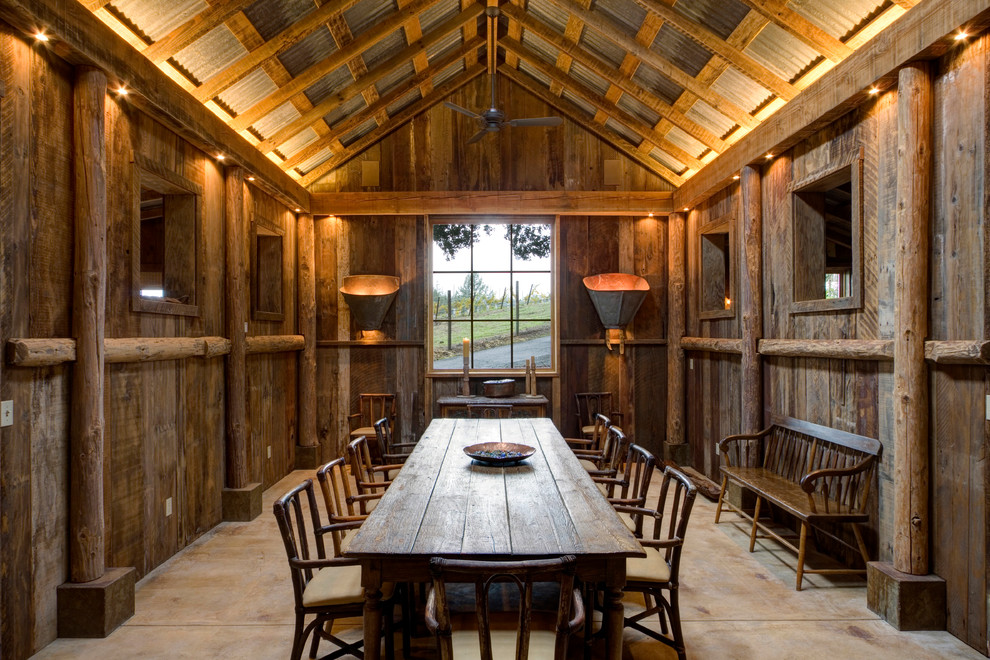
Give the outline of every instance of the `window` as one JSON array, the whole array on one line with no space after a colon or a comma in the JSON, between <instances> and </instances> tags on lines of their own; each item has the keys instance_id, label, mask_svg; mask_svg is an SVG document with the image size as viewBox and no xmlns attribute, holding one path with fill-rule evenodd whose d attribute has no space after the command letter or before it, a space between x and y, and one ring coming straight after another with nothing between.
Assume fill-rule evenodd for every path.
<instances>
[{"instance_id":1,"label":"window","mask_svg":"<svg viewBox=\"0 0 990 660\"><path fill-rule=\"evenodd\" d=\"M192 316L199 314L196 299L197 250L200 222L200 197L203 191L199 185L163 168L143 157L135 155L136 186L136 206L132 231L132 307L133 311L165 313Z\"/></svg>"},{"instance_id":2,"label":"window","mask_svg":"<svg viewBox=\"0 0 990 660\"><path fill-rule=\"evenodd\" d=\"M251 263L252 291L252 315L255 320L284 321L283 304L283 231L271 221L257 216L252 223L252 242L253 246Z\"/></svg>"},{"instance_id":3,"label":"window","mask_svg":"<svg viewBox=\"0 0 990 660\"><path fill-rule=\"evenodd\" d=\"M859 308L861 298L860 275L862 258L860 244L860 235L862 223L862 154L859 159L847 164L816 173L792 186L793 225L792 230L793 252L792 313L804 313Z\"/></svg>"},{"instance_id":4,"label":"window","mask_svg":"<svg viewBox=\"0 0 990 660\"><path fill-rule=\"evenodd\" d=\"M732 299L732 235L730 223L727 217L721 217L703 226L699 231L701 275L701 296L699 318L704 319L730 318L735 315Z\"/></svg>"},{"instance_id":5,"label":"window","mask_svg":"<svg viewBox=\"0 0 990 660\"><path fill-rule=\"evenodd\" d=\"M553 364L553 226L550 220L488 218L479 222L438 219L432 225L432 336L431 363L434 370L461 370L463 365L463 339L468 339L470 368L480 370L524 369L526 360L534 356L538 367L551 368Z\"/></svg>"}]
</instances>

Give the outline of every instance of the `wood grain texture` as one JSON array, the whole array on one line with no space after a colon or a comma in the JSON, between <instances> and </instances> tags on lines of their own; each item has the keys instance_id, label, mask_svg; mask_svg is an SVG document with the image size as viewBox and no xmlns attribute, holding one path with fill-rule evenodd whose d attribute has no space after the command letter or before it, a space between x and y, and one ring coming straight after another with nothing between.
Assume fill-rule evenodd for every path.
<instances>
[{"instance_id":1,"label":"wood grain texture","mask_svg":"<svg viewBox=\"0 0 990 660\"><path fill-rule=\"evenodd\" d=\"M299 396L299 445L308 447L317 445L317 419L316 415L317 395L316 334L316 286L314 240L314 220L311 214L299 214L297 225L297 289L298 301L297 305L298 331L304 338L304 345L298 359L299 380L298 384Z\"/></svg>"},{"instance_id":2,"label":"wood grain texture","mask_svg":"<svg viewBox=\"0 0 990 660\"><path fill-rule=\"evenodd\" d=\"M668 343L667 354L668 378L666 443L678 445L685 443L685 358L681 343L685 330L685 296L686 288L685 255L685 217L683 213L672 213L667 219L668 249L668 292L667 337Z\"/></svg>"},{"instance_id":3,"label":"wood grain texture","mask_svg":"<svg viewBox=\"0 0 990 660\"><path fill-rule=\"evenodd\" d=\"M741 386L744 393L742 419L744 432L755 432L763 427L763 387L762 366L757 345L763 334L763 297L762 293L763 271L762 249L763 231L761 184L761 173L758 167L743 167L740 184L742 216L740 244L741 248L740 304L741 354Z\"/></svg>"},{"instance_id":4,"label":"wood grain texture","mask_svg":"<svg viewBox=\"0 0 990 660\"><path fill-rule=\"evenodd\" d=\"M231 489L244 488L248 482L248 457L246 407L245 332L247 288L247 270L245 265L244 188L243 170L239 167L229 167L225 173L225 241L226 263L225 275L226 303L226 333L231 341L231 350L226 359L227 368L226 387L226 486Z\"/></svg>"}]
</instances>

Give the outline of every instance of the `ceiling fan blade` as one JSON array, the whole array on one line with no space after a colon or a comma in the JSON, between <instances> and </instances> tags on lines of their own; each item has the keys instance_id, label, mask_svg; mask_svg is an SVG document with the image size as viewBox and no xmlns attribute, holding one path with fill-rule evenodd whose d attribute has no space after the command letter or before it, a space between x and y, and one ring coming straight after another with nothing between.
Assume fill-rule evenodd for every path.
<instances>
[{"instance_id":1,"label":"ceiling fan blade","mask_svg":"<svg viewBox=\"0 0 990 660\"><path fill-rule=\"evenodd\" d=\"M472 144L482 139L489 131L489 130L486 126L472 136L465 144Z\"/></svg>"},{"instance_id":2,"label":"ceiling fan blade","mask_svg":"<svg viewBox=\"0 0 990 660\"><path fill-rule=\"evenodd\" d=\"M483 118L479 115L473 112L446 100L444 104L449 108L455 111L477 120L482 120Z\"/></svg>"},{"instance_id":3,"label":"ceiling fan blade","mask_svg":"<svg viewBox=\"0 0 990 660\"><path fill-rule=\"evenodd\" d=\"M505 122L507 124L511 126L557 126L562 123L562 118L554 116L555 117L524 118L509 120Z\"/></svg>"}]
</instances>

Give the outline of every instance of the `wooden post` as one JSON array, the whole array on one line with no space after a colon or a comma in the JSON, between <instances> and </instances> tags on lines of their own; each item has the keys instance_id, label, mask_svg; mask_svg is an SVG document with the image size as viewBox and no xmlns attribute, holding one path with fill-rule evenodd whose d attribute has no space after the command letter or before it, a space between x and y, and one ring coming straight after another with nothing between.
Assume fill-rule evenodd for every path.
<instances>
[{"instance_id":1,"label":"wooden post","mask_svg":"<svg viewBox=\"0 0 990 660\"><path fill-rule=\"evenodd\" d=\"M895 275L894 365L895 446L894 511L895 534L893 552L894 568L903 573L925 576L929 569L928 537L929 531L929 451L928 444L929 399L925 348L928 320L929 229L932 145L932 85L929 64L917 61L902 68L898 73L896 228Z\"/></svg>"},{"instance_id":2,"label":"wooden post","mask_svg":"<svg viewBox=\"0 0 990 660\"><path fill-rule=\"evenodd\" d=\"M317 433L316 406L317 369L316 364L316 301L314 227L313 215L302 213L297 216L297 311L297 332L305 337L304 347L298 358L299 444L296 448L295 468L317 468L320 461Z\"/></svg>"},{"instance_id":3,"label":"wooden post","mask_svg":"<svg viewBox=\"0 0 990 660\"><path fill-rule=\"evenodd\" d=\"M742 214L742 260L744 271L740 280L739 305L742 354L741 358L742 412L743 432L755 432L763 427L762 367L757 345L762 337L762 229L761 176L760 169L749 164L743 168L740 181Z\"/></svg>"},{"instance_id":4,"label":"wooden post","mask_svg":"<svg viewBox=\"0 0 990 660\"><path fill-rule=\"evenodd\" d=\"M226 303L226 332L231 341L231 349L226 359L226 475L225 482L228 489L239 489L245 487L248 481L246 425L246 377L245 356L246 334L245 328L246 314L245 298L247 279L244 256L244 178L243 169L239 167L228 167L225 172L225 246L226 258L225 281Z\"/></svg>"},{"instance_id":5,"label":"wooden post","mask_svg":"<svg viewBox=\"0 0 990 660\"><path fill-rule=\"evenodd\" d=\"M105 571L104 506L103 484L104 468L104 410L103 406L104 340L106 285L106 166L104 112L107 78L101 70L85 67L77 69L73 101L75 228L75 250L73 296L73 331L76 341L76 363L73 368L71 412L70 505L69 573L71 582L88 582L102 577Z\"/></svg>"},{"instance_id":6,"label":"wooden post","mask_svg":"<svg viewBox=\"0 0 990 660\"><path fill-rule=\"evenodd\" d=\"M686 385L685 356L681 344L686 328L686 300L685 229L686 219L684 213L671 213L667 221L668 245L668 297L667 334L667 411L666 458L680 464L685 463L688 456L688 449L685 443L685 415Z\"/></svg>"}]
</instances>

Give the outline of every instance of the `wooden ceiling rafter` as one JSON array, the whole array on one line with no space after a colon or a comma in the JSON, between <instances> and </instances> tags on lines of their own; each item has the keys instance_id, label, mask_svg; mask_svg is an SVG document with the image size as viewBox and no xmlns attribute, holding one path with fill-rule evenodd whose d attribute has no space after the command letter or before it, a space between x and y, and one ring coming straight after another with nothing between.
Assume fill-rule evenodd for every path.
<instances>
[{"instance_id":1,"label":"wooden ceiling rafter","mask_svg":"<svg viewBox=\"0 0 990 660\"><path fill-rule=\"evenodd\" d=\"M313 107L309 112L302 114L299 118L280 129L274 134L258 145L260 150L266 153L308 126L321 121L323 117L362 92L364 88L373 84L402 64L408 61L409 57L400 58L396 56L373 70L366 76L352 83ZM473 53L485 43L483 38L475 37L473 41L465 44L434 63L441 69ZM415 83L403 89L403 94L412 88L421 84L420 74L416 74L413 79Z\"/></svg>"},{"instance_id":2,"label":"wooden ceiling rafter","mask_svg":"<svg viewBox=\"0 0 990 660\"><path fill-rule=\"evenodd\" d=\"M357 140L342 151L301 177L298 181L303 187L308 186L361 153L366 149L410 121L417 115L429 109L487 71L484 65L476 63L451 80L436 88L427 96L401 110L392 117L389 122L374 129Z\"/></svg>"},{"instance_id":3,"label":"wooden ceiling rafter","mask_svg":"<svg viewBox=\"0 0 990 660\"><path fill-rule=\"evenodd\" d=\"M580 41L584 26L584 22L577 16L571 13L565 26L563 37L565 43L577 45ZM559 52L555 65L563 74L568 75L573 59L566 49ZM561 96L563 88L556 77L551 81L550 92L556 96ZM583 10L590 10L591 0L574 0ZM604 119L598 123L604 123Z\"/></svg>"},{"instance_id":4,"label":"wooden ceiling rafter","mask_svg":"<svg viewBox=\"0 0 990 660\"><path fill-rule=\"evenodd\" d=\"M658 16L711 52L717 58L721 59L781 98L790 101L799 91L794 86L771 71L748 55L743 50L733 46L700 23L685 16L673 9L672 3L659 0L635 0L635 2L647 11Z\"/></svg>"},{"instance_id":5,"label":"wooden ceiling rafter","mask_svg":"<svg viewBox=\"0 0 990 660\"><path fill-rule=\"evenodd\" d=\"M689 91L737 123L748 128L753 128L760 123L747 111L702 85L694 78L669 61L650 49L636 42L607 18L596 12L585 10L570 0L549 0L565 11L575 14L589 27L655 69L683 89Z\"/></svg>"},{"instance_id":6,"label":"wooden ceiling rafter","mask_svg":"<svg viewBox=\"0 0 990 660\"><path fill-rule=\"evenodd\" d=\"M419 15L417 15L407 21L402 27L406 41L407 46L419 41L423 37L422 27ZM416 54L412 59L414 70L417 74L428 68L429 63L426 51L422 51ZM427 80L419 86L421 94L425 96L431 92L433 87L431 78ZM400 9L409 4L410 0L399 0L398 5Z\"/></svg>"},{"instance_id":7,"label":"wooden ceiling rafter","mask_svg":"<svg viewBox=\"0 0 990 660\"><path fill-rule=\"evenodd\" d=\"M527 0L510 0L499 7L507 21L507 35L512 38L522 42L522 27L516 17L520 14L524 15L528 15L526 11ZM510 53L506 54L505 64L513 69L518 68L518 58ZM513 10L511 14L508 10Z\"/></svg>"},{"instance_id":8,"label":"wooden ceiling rafter","mask_svg":"<svg viewBox=\"0 0 990 660\"><path fill-rule=\"evenodd\" d=\"M684 163L689 168L700 169L702 164L698 159L654 132L650 126L607 100L601 95L581 84L541 59L538 55L513 39L504 38L498 43L502 48L514 54L561 87L569 91L586 103L594 107L598 112L610 117L635 133L651 145L658 148ZM599 120L596 114L595 122L604 126L605 122Z\"/></svg>"},{"instance_id":9,"label":"wooden ceiling rafter","mask_svg":"<svg viewBox=\"0 0 990 660\"><path fill-rule=\"evenodd\" d=\"M421 86L425 80L430 80L456 61L468 57L485 43L484 39L477 37L470 43L465 45L418 73L405 85L389 92L363 110L331 126L332 135L338 139L349 131L365 122L414 89ZM316 154L326 145L321 140L307 146L279 165L285 170L289 170Z\"/></svg>"},{"instance_id":10,"label":"wooden ceiling rafter","mask_svg":"<svg viewBox=\"0 0 990 660\"><path fill-rule=\"evenodd\" d=\"M341 50L345 48L355 40L347 23L342 14L338 13L333 16L327 24L332 37ZM353 80L357 81L368 73L368 69L363 57L363 49L347 61L346 65ZM373 105L378 100L379 95L376 87L372 85L364 88L361 93L367 106ZM387 120L387 113L384 118L376 115L376 121L379 125Z\"/></svg>"},{"instance_id":11,"label":"wooden ceiling rafter","mask_svg":"<svg viewBox=\"0 0 990 660\"><path fill-rule=\"evenodd\" d=\"M570 48L569 53L573 59L604 79L610 81L610 88L605 97L615 104L621 94L616 94L613 89L629 95L655 112L662 117L669 117L672 123L716 152L724 151L728 146L723 140L687 117L681 112L664 102L631 79L639 63L638 59L627 53L621 69L617 69L601 60L576 44L567 44L559 33L532 16L520 13L510 6L504 6L502 11L523 28L530 31L557 49ZM508 63L511 52L505 56Z\"/></svg>"},{"instance_id":12,"label":"wooden ceiling rafter","mask_svg":"<svg viewBox=\"0 0 990 660\"><path fill-rule=\"evenodd\" d=\"M598 137L615 149L654 174L677 186L683 185L685 179L657 161L637 151L635 147L606 126L588 122L585 114L567 99L553 95L536 81L526 74L509 67L500 67L504 76L584 129Z\"/></svg>"},{"instance_id":13,"label":"wooden ceiling rafter","mask_svg":"<svg viewBox=\"0 0 990 660\"><path fill-rule=\"evenodd\" d=\"M765 16L765 17L829 59L837 63L849 56L854 51L840 40L829 34L807 19L787 6L786 0L740 0L746 5Z\"/></svg>"},{"instance_id":14,"label":"wooden ceiling rafter","mask_svg":"<svg viewBox=\"0 0 990 660\"><path fill-rule=\"evenodd\" d=\"M229 123L237 130L244 130L263 117L283 104L294 94L302 92L325 76L343 65L357 53L363 52L377 41L400 27L404 21L408 19L396 14L384 20L375 27L370 28L356 38L347 48L337 51L299 73L291 81L240 114ZM425 47L433 44L481 14L483 8L475 4L430 31L415 49L412 44L399 53L411 53L404 58L411 59L419 46ZM406 7L407 11L415 5L424 10L439 0L420 0Z\"/></svg>"},{"instance_id":15,"label":"wooden ceiling rafter","mask_svg":"<svg viewBox=\"0 0 990 660\"><path fill-rule=\"evenodd\" d=\"M240 12L256 0L220 0L213 3L208 10L191 18L148 46L142 53L156 64L161 64L177 53L231 18Z\"/></svg>"},{"instance_id":16,"label":"wooden ceiling rafter","mask_svg":"<svg viewBox=\"0 0 990 660\"><path fill-rule=\"evenodd\" d=\"M300 41L325 24L334 16L353 6L359 0L331 0L290 25L272 38L264 42L261 46L250 51L205 81L193 91L193 95L200 101L205 103L235 84L258 67Z\"/></svg>"}]
</instances>

